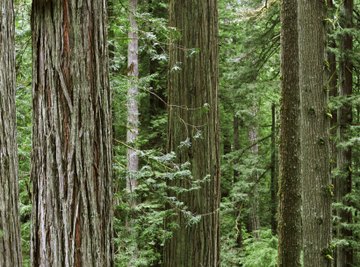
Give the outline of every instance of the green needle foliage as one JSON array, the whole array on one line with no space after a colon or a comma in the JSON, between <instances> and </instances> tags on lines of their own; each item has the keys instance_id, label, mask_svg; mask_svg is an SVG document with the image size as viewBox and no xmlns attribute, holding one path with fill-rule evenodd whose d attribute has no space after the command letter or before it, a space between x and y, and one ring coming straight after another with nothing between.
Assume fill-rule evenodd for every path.
<instances>
[{"instance_id":1,"label":"green needle foliage","mask_svg":"<svg viewBox=\"0 0 360 267\"><path fill-rule=\"evenodd\" d=\"M273 167L271 158L272 148L272 106L275 105L275 145L277 154L278 145L280 98L280 0L254 1L218 0L219 22L220 84L219 89L221 126L221 220L221 266L265 267L276 266L277 258L277 236L271 232L272 210L274 200L271 196L271 168L275 167L275 187L277 183L277 161ZM187 191L198 190L209 177L194 181L191 170L191 162L178 164L176 153L166 153L167 139L167 90L169 69L177 70L182 67L181 62L169 67L169 42L182 34L168 25L168 0L139 1L136 17L139 28L139 78L137 82L140 92L138 99L140 110L139 137L135 146L140 159L140 169L136 176L138 186L134 195L126 192L126 150L130 144L126 144L126 94L128 87L127 53L129 24L128 0L112 1L108 3L109 24L108 34L110 78L113 106L113 124L114 240L115 266L127 266L135 253L137 257L133 266L161 266L164 243L172 236L172 231L180 225L170 224L165 230L164 221L180 212L185 216L188 225L200 223L202 214L196 214L176 197ZM343 56L340 47L341 36L351 34L353 38L353 48L350 54L353 65L353 94L348 97L336 95L331 97L324 113L330 119L334 118L341 107L348 105L352 107L353 120L346 137L340 141L336 134L331 138L337 149L352 148L352 164L349 170L352 175L352 191L340 202L333 197L333 210L345 210L353 216L351 222L343 222L334 211L333 228L351 229L352 237L334 238L326 254L330 256L334 246L352 248L354 252L354 266L360 266L360 63L360 0L354 0L353 29L343 29L340 22L342 1L335 0L332 15L326 20L329 30L329 38L335 39L335 46L326 50L334 53L337 63ZM32 189L30 178L31 138L32 130L32 55L30 22L31 0L15 0L16 20L16 65L17 77L16 94L19 167L19 200L24 266L30 266L31 199ZM182 180L192 185L188 188L168 186L169 181ZM333 178L342 176L344 172L335 167L331 170ZM188 48L189 58L200 52L195 48ZM259 229L252 229L254 215L259 220ZM330 185L324 190L331 195L336 193L336 189ZM206 104L199 109L205 115L209 108ZM133 197L136 201L136 207L129 205ZM192 146L185 139L182 146ZM329 62L324 62L324 68L330 68ZM338 125L334 123L332 130L337 131ZM197 138L202 138L200 130Z\"/></svg>"}]
</instances>

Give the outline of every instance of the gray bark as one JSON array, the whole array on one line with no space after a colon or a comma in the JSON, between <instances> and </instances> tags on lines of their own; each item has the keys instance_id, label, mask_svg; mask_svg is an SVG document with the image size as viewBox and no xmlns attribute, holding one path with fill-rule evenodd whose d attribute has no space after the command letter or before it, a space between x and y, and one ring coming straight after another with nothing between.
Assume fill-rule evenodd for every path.
<instances>
[{"instance_id":1,"label":"gray bark","mask_svg":"<svg viewBox=\"0 0 360 267\"><path fill-rule=\"evenodd\" d=\"M251 181L254 185L252 189L250 200L250 224L251 230L253 234L255 237L259 237L258 232L260 229L259 206L259 202L258 183L259 175L256 171L250 178L250 183ZM257 141L258 143L258 134L257 127L253 125L254 126L251 126L248 133L248 137L250 142L251 148L251 152L255 158L258 156L259 147ZM252 115L255 118L257 114L257 108L253 107Z\"/></svg>"},{"instance_id":2,"label":"gray bark","mask_svg":"<svg viewBox=\"0 0 360 267\"><path fill-rule=\"evenodd\" d=\"M303 235L304 266L311 267L331 266L332 263L330 258L332 252L330 247L331 237L331 209L332 187L330 178L329 151L329 120L326 114L327 104L327 92L324 80L325 80L324 64L325 58L325 5L324 1L318 1L298 0L298 7L299 37L299 62L300 70L299 75L301 106L301 173L303 181L302 201L303 205L302 215Z\"/></svg>"},{"instance_id":3,"label":"gray bark","mask_svg":"<svg viewBox=\"0 0 360 267\"><path fill-rule=\"evenodd\" d=\"M31 179L33 186L33 199L31 249L31 264L35 267L113 266L112 223L112 158L111 100L108 76L107 22L107 0L82 1L72 0L57 1L51 0L34 0L32 7L33 77L33 139Z\"/></svg>"},{"instance_id":4,"label":"gray bark","mask_svg":"<svg viewBox=\"0 0 360 267\"><path fill-rule=\"evenodd\" d=\"M129 88L127 94L127 144L129 145L127 149L127 169L128 173L127 177L126 186L127 190L130 194L129 204L132 209L134 209L136 205L136 200L134 192L137 186L137 181L136 177L139 166L139 160L136 148L136 143L139 132L139 119L138 96L138 78L139 74L138 51L138 27L136 19L137 5L137 0L129 0L129 16L130 28L128 36L129 37L128 52L128 66ZM126 222L128 230L134 240L136 246L135 233L133 226L134 222L133 213L132 211ZM136 247L127 266L135 266L136 259L138 258L138 251Z\"/></svg>"},{"instance_id":5,"label":"gray bark","mask_svg":"<svg viewBox=\"0 0 360 267\"><path fill-rule=\"evenodd\" d=\"M18 166L16 125L15 94L15 48L14 35L15 31L13 1L11 0L0 0L0 6L1 10L0 15L0 266L5 267L13 267L22 266L20 230L18 200Z\"/></svg>"},{"instance_id":6,"label":"gray bark","mask_svg":"<svg viewBox=\"0 0 360 267\"><path fill-rule=\"evenodd\" d=\"M138 78L139 74L138 63L138 29L137 22L135 17L137 9L137 0L129 0L129 13L130 29L129 33L128 56L128 75L130 79L128 92L127 97L127 142L131 147L135 146L139 131L139 120L138 97ZM136 173L138 170L139 161L138 156L136 150L132 148L127 148L127 168L128 172L127 183L127 190L132 193L136 188L137 184L136 177Z\"/></svg>"}]
</instances>

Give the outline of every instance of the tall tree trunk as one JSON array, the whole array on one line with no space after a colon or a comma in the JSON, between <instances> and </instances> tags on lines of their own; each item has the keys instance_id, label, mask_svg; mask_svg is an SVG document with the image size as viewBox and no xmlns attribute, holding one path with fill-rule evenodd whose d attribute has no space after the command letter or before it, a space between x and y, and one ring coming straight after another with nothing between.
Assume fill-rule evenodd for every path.
<instances>
[{"instance_id":1,"label":"tall tree trunk","mask_svg":"<svg viewBox=\"0 0 360 267\"><path fill-rule=\"evenodd\" d=\"M150 109L149 112L151 116L157 116L165 112L166 112L166 79L154 79L150 81L150 86L152 91L149 96ZM149 13L156 18L168 19L168 12L167 8L163 6L156 0L148 0L149 8ZM167 71L167 66L164 64L160 64L160 60L155 60L150 57L149 64L149 74L151 75L156 74L160 76L162 75L166 75ZM164 53L163 49L160 45L156 45L155 48L157 54L161 54ZM155 26L150 25L150 31L156 31ZM158 146L161 140L154 140L158 142Z\"/></svg>"},{"instance_id":2,"label":"tall tree trunk","mask_svg":"<svg viewBox=\"0 0 360 267\"><path fill-rule=\"evenodd\" d=\"M235 152L240 150L240 139L239 132L240 124L242 124L241 120L238 115L234 115L233 118L233 151ZM233 182L235 183L238 179L239 173L237 169L234 169L233 178Z\"/></svg>"},{"instance_id":3,"label":"tall tree trunk","mask_svg":"<svg viewBox=\"0 0 360 267\"><path fill-rule=\"evenodd\" d=\"M324 1L318 1L298 0L299 44L299 78L301 102L301 173L303 181L302 204L303 204L302 215L304 259L304 266L311 267L331 266L331 250L330 246L331 238L331 207L332 189L329 169L329 121L326 115L327 101L327 91L325 87L324 57L325 53L325 5Z\"/></svg>"},{"instance_id":4,"label":"tall tree trunk","mask_svg":"<svg viewBox=\"0 0 360 267\"><path fill-rule=\"evenodd\" d=\"M139 131L139 119L138 96L138 78L139 74L138 49L138 28L136 20L137 4L137 0L129 0L129 13L130 29L129 33L128 56L128 75L130 79L127 100L127 143L131 146L135 146ZM136 177L135 177L138 170L139 162L138 156L136 150L132 148L127 148L127 168L128 172L127 183L127 190L132 193L133 193L137 185ZM133 198L131 205L135 205L135 201Z\"/></svg>"},{"instance_id":5,"label":"tall tree trunk","mask_svg":"<svg viewBox=\"0 0 360 267\"><path fill-rule=\"evenodd\" d=\"M15 48L14 35L15 31L13 1L11 0L0 0L1 13L0 14L0 119L0 215L0 266L5 267L17 267L22 265L20 230L18 202L18 168L16 122L15 101Z\"/></svg>"},{"instance_id":6,"label":"tall tree trunk","mask_svg":"<svg viewBox=\"0 0 360 267\"><path fill-rule=\"evenodd\" d=\"M172 238L165 243L164 252L164 266L171 267L219 266L219 211L220 189L219 134L218 107L218 29L217 0L211 0L206 1L194 0L184 1L170 0L170 25L179 29L181 36L170 45L170 54L169 103L169 118L168 147L169 151L176 151L179 162L190 162L193 179L198 180L206 179L199 190L181 193L176 196L188 207L193 214L201 216L200 222L187 226L187 219L180 213L172 219L168 219L167 223L176 223L180 225L175 229ZM188 187L190 181L183 179L175 182L177 186ZM191 146L179 145L184 141ZM180 69L174 67L181 62Z\"/></svg>"},{"instance_id":7,"label":"tall tree trunk","mask_svg":"<svg viewBox=\"0 0 360 267\"><path fill-rule=\"evenodd\" d=\"M338 96L338 79L337 64L336 55L334 50L337 48L336 41L333 35L335 28L329 23L327 24L328 44L327 58L328 64L328 85L327 83L330 99ZM330 114L326 114L331 117L330 124L330 166L331 178L334 186L336 182L336 178L333 174L337 166L337 110L333 109ZM328 12L328 16L331 20L335 18L336 12L336 8L334 5L333 0L327 0ZM336 253L334 253L334 267L337 267L336 262ZM336 226L333 230L333 235L337 228ZM336 211L334 208L333 210L335 213Z\"/></svg>"},{"instance_id":8,"label":"tall tree trunk","mask_svg":"<svg viewBox=\"0 0 360 267\"><path fill-rule=\"evenodd\" d=\"M111 99L108 77L107 18L107 0L96 0L84 2L73 0L56 1L52 0L34 0L32 8L33 76L33 144L31 177L33 185L33 197L31 255L32 266L62 266L113 266L112 225L112 157Z\"/></svg>"},{"instance_id":9,"label":"tall tree trunk","mask_svg":"<svg viewBox=\"0 0 360 267\"><path fill-rule=\"evenodd\" d=\"M135 232L133 228L134 220L134 215L133 215L136 204L136 200L134 192L137 186L137 181L136 176L139 166L139 160L136 149L136 143L139 132L139 118L138 95L139 61L138 63L138 27L136 19L137 5L137 0L129 0L129 19L130 25L128 49L128 66L129 88L127 94L127 143L129 146L127 149L127 172L128 170L126 185L127 190L130 194L129 203L132 210L130 214L130 218L127 218L126 222L128 230L131 235L135 243L135 248L129 261L128 266L135 266L136 259L138 258L138 251L136 241Z\"/></svg>"},{"instance_id":10,"label":"tall tree trunk","mask_svg":"<svg viewBox=\"0 0 360 267\"><path fill-rule=\"evenodd\" d=\"M337 167L341 174L336 178L335 189L337 202L341 202L345 205L350 205L350 203L344 199L347 194L351 193L352 187L352 150L351 146L343 147L342 146L338 148L337 159ZM346 97L350 97L352 93L353 77L352 79L353 66L351 56L353 44L353 38L351 33L347 32L342 34L341 42L340 73L340 96ZM347 102L338 110L338 138L339 142L346 142L350 136L350 127L352 123L352 107L351 103ZM339 246L336 250L337 267L343 267L352 266L353 262L353 249L349 246ZM343 3L342 12L340 21L343 29L348 30L352 29L353 5L353 0L345 0ZM340 208L337 215L340 217L340 223L349 225L352 221L352 215L350 211ZM352 237L352 230L346 227L340 225L337 231L337 238L348 239Z\"/></svg>"},{"instance_id":11,"label":"tall tree trunk","mask_svg":"<svg viewBox=\"0 0 360 267\"><path fill-rule=\"evenodd\" d=\"M328 76L329 96L334 97L338 96L338 78L336 56L334 51L336 48L336 43L335 38L331 36L334 30L328 26L328 35L331 35L328 38L328 43L329 49L327 53L328 67ZM336 169L336 160L337 156L336 143L335 138L336 140L337 124L337 112L335 108L331 113L330 131L331 143L331 155L330 153L331 170ZM336 11L334 5L333 0L327 0L328 9L330 18L333 19Z\"/></svg>"},{"instance_id":12,"label":"tall tree trunk","mask_svg":"<svg viewBox=\"0 0 360 267\"><path fill-rule=\"evenodd\" d=\"M243 241L242 230L242 207L242 203L236 200L235 208L236 224L237 233L236 242L238 247L241 248L242 246ZM233 152L239 151L240 149L240 141L239 130L241 124L242 126L242 120L235 114L233 117ZM233 178L233 183L237 182L239 178L239 172L236 167L235 169L234 167ZM239 162L235 162L236 165Z\"/></svg>"},{"instance_id":13,"label":"tall tree trunk","mask_svg":"<svg viewBox=\"0 0 360 267\"><path fill-rule=\"evenodd\" d=\"M277 209L278 205L277 196L277 183L278 185L277 173L276 140L276 107L274 103L272 105L272 116L271 137L271 182L270 186L271 208L271 224L272 234L275 235L277 234Z\"/></svg>"},{"instance_id":14,"label":"tall tree trunk","mask_svg":"<svg viewBox=\"0 0 360 267\"><path fill-rule=\"evenodd\" d=\"M281 7L281 71L282 75L281 86L280 147L280 158L279 205L279 223L278 227L279 239L279 245L278 250L279 254L278 263L279 267L284 267L291 266L300 267L301 241L301 187L300 164L300 100L299 77L299 64L297 60L299 56L298 33L297 20L298 16L297 7L297 0L283 0Z\"/></svg>"},{"instance_id":15,"label":"tall tree trunk","mask_svg":"<svg viewBox=\"0 0 360 267\"><path fill-rule=\"evenodd\" d=\"M253 184L250 200L250 228L252 232L254 237L259 237L258 230L260 230L259 206L259 200L258 183L259 175L257 171L255 171L250 178L250 182L254 183ZM249 130L248 135L251 147L251 154L252 152L254 158L258 157L259 147L257 141L258 143L258 134L257 127L253 125L251 125ZM253 112L252 114L255 119L257 112L257 107L253 107Z\"/></svg>"}]
</instances>

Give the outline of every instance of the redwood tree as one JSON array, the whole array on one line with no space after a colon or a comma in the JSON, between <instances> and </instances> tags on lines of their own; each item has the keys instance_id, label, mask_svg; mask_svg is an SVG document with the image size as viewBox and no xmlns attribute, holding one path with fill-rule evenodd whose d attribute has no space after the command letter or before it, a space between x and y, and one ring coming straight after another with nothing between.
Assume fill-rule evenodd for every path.
<instances>
[{"instance_id":1,"label":"redwood tree","mask_svg":"<svg viewBox=\"0 0 360 267\"><path fill-rule=\"evenodd\" d=\"M33 79L33 142L31 179L33 184L33 200L31 250L31 261L33 266L112 266L112 179L111 174L112 156L111 147L112 137L110 104L111 100L108 77L107 20L107 1L103 0L82 1L72 0L57 1L53 0L34 0L32 6Z\"/></svg>"},{"instance_id":2,"label":"redwood tree","mask_svg":"<svg viewBox=\"0 0 360 267\"><path fill-rule=\"evenodd\" d=\"M18 167L16 125L15 98L15 50L14 35L15 31L13 1L11 0L0 0L0 6L1 10L0 15L0 266L7 267L16 267L22 265L21 246L18 203Z\"/></svg>"},{"instance_id":3,"label":"redwood tree","mask_svg":"<svg viewBox=\"0 0 360 267\"><path fill-rule=\"evenodd\" d=\"M175 222L180 226L174 230L172 238L165 243L164 254L164 266L169 267L179 266L184 267L213 266L219 266L219 175L218 96L218 27L217 0L190 0L184 1L170 0L170 26L178 28L180 37L172 42L170 46L170 72L168 97L169 103L168 147L170 151L176 151L179 162L190 162L193 180L202 180L200 189L176 194L178 199L182 201L194 215L200 216L200 222L188 226L188 220L180 213L167 221L167 223ZM176 186L189 187L191 182L186 178L176 181Z\"/></svg>"}]
</instances>

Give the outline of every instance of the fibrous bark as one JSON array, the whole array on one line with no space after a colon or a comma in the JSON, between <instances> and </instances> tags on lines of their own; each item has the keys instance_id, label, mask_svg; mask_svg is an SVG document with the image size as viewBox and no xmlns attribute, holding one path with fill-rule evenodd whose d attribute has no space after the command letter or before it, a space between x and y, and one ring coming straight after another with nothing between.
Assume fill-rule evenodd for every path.
<instances>
[{"instance_id":1,"label":"fibrous bark","mask_svg":"<svg viewBox=\"0 0 360 267\"><path fill-rule=\"evenodd\" d=\"M174 230L172 238L165 243L164 252L164 266L171 267L219 266L219 202L220 198L219 173L220 164L219 160L218 89L218 37L217 4L216 0L203 1L197 0L184 1L170 0L170 25L177 28L181 36L170 45L169 105L168 146L169 151L176 151L179 162L190 162L193 180L203 180L200 189L182 193L177 195L178 199L182 201L193 214L201 216L200 222L189 226L186 218L180 213L167 220L167 225L175 222L180 226ZM176 182L176 186L189 187L191 183L186 178Z\"/></svg>"},{"instance_id":2,"label":"fibrous bark","mask_svg":"<svg viewBox=\"0 0 360 267\"><path fill-rule=\"evenodd\" d=\"M113 266L112 253L112 154L111 150L112 136L110 103L111 101L108 76L107 21L107 5L105 0L82 1L74 0L57 1L53 0L34 0L32 8L33 76L33 142L31 178L33 185L33 199L31 249L31 258L32 266L72 266Z\"/></svg>"},{"instance_id":3,"label":"fibrous bark","mask_svg":"<svg viewBox=\"0 0 360 267\"><path fill-rule=\"evenodd\" d=\"M15 31L13 1L11 0L0 0L0 96L0 266L5 267L16 267L22 265L20 230L18 200L18 167L16 123L15 98L15 48L14 35Z\"/></svg>"}]
</instances>

